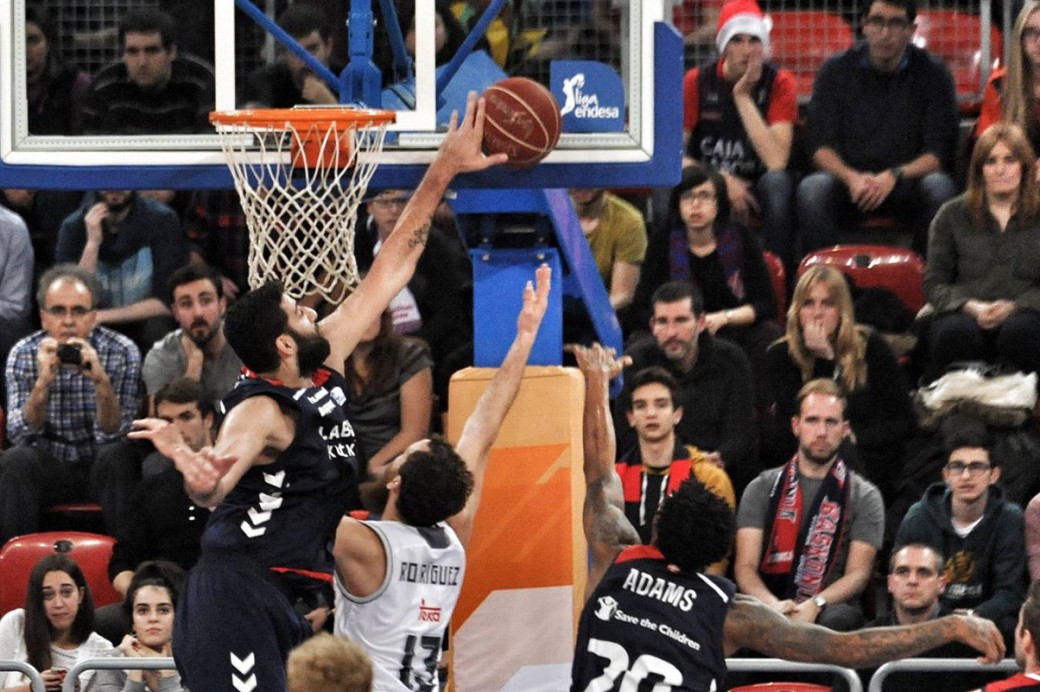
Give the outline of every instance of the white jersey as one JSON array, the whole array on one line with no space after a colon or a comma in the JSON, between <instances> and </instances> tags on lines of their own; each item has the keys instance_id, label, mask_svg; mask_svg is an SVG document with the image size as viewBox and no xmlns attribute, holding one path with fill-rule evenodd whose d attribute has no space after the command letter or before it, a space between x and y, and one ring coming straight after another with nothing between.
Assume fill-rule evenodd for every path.
<instances>
[{"instance_id":1,"label":"white jersey","mask_svg":"<svg viewBox=\"0 0 1040 692\"><path fill-rule=\"evenodd\" d=\"M465 567L465 550L453 530L443 523L427 528L418 528L394 521L365 521L365 525L374 531L382 542L387 556L386 579L376 592L365 598L350 595L337 574L336 583L335 634L348 636L367 652L373 662L374 692L426 692L439 690L437 670L444 634L461 590Z\"/></svg>"}]
</instances>

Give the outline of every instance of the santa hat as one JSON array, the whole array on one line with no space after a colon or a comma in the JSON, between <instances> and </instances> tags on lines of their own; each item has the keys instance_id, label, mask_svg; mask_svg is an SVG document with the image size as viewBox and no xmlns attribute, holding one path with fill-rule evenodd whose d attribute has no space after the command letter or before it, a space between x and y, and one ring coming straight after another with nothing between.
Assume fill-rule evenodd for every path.
<instances>
[{"instance_id":1,"label":"santa hat","mask_svg":"<svg viewBox=\"0 0 1040 692\"><path fill-rule=\"evenodd\" d=\"M722 7L717 26L716 44L719 54L723 53L725 47L732 38L739 34L746 34L759 38L765 48L769 46L769 27L766 19L761 9L755 0L731 0Z\"/></svg>"}]
</instances>

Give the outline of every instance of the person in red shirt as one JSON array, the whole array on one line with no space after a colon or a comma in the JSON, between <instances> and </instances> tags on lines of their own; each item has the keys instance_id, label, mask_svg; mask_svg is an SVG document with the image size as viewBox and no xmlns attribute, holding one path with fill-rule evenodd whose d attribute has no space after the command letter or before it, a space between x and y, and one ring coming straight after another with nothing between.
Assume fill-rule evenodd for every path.
<instances>
[{"instance_id":1,"label":"person in red shirt","mask_svg":"<svg viewBox=\"0 0 1040 692\"><path fill-rule=\"evenodd\" d=\"M753 211L761 216L765 247L782 258L789 268L793 262L794 179L786 169L791 154L794 126L798 113L796 80L792 73L769 63L769 30L762 11L754 0L732 0L723 6L718 23L716 41L720 60L691 69L684 77L684 132L686 156L710 166L723 174L734 213L746 219Z\"/></svg>"}]
</instances>

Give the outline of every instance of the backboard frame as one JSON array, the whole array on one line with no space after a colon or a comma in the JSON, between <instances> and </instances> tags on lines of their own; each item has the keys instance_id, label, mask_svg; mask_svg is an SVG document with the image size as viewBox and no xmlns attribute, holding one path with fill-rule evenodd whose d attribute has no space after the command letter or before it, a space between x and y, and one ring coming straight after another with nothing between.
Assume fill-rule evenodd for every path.
<instances>
[{"instance_id":1,"label":"backboard frame","mask_svg":"<svg viewBox=\"0 0 1040 692\"><path fill-rule=\"evenodd\" d=\"M28 129L25 103L24 0L0 0L0 53L13 59L0 61L0 91L13 97L0 100L0 187L76 189L220 189L232 187L217 135L54 137L29 136ZM627 67L622 75L629 97L629 129L624 132L590 134L564 133L559 146L540 165L529 169L495 169L458 178L457 187L568 187L580 179L583 185L612 187L674 184L678 180L681 157L681 103L676 99L655 97L680 92L682 75L682 39L664 19L666 1L624 3ZM400 133L397 145L385 148L372 185L410 187L418 183L443 135L434 131L435 94L431 91L437 78L433 70L432 3L417 3L418 54L431 56L430 60L416 59L418 105L415 112L400 114L395 130ZM217 109L230 110L235 104L233 31L216 43ZM234 21L234 0L214 0L217 27Z\"/></svg>"}]
</instances>

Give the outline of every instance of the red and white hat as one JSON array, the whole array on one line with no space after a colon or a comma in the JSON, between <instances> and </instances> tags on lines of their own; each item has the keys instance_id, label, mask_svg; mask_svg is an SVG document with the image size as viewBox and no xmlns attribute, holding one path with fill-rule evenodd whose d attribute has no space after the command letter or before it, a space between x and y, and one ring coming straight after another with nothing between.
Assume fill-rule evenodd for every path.
<instances>
[{"instance_id":1,"label":"red and white hat","mask_svg":"<svg viewBox=\"0 0 1040 692\"><path fill-rule=\"evenodd\" d=\"M731 0L722 7L717 26L716 44L719 54L723 53L725 47L732 38L738 34L746 34L759 38L764 47L768 49L770 27L761 9L755 0Z\"/></svg>"}]
</instances>

